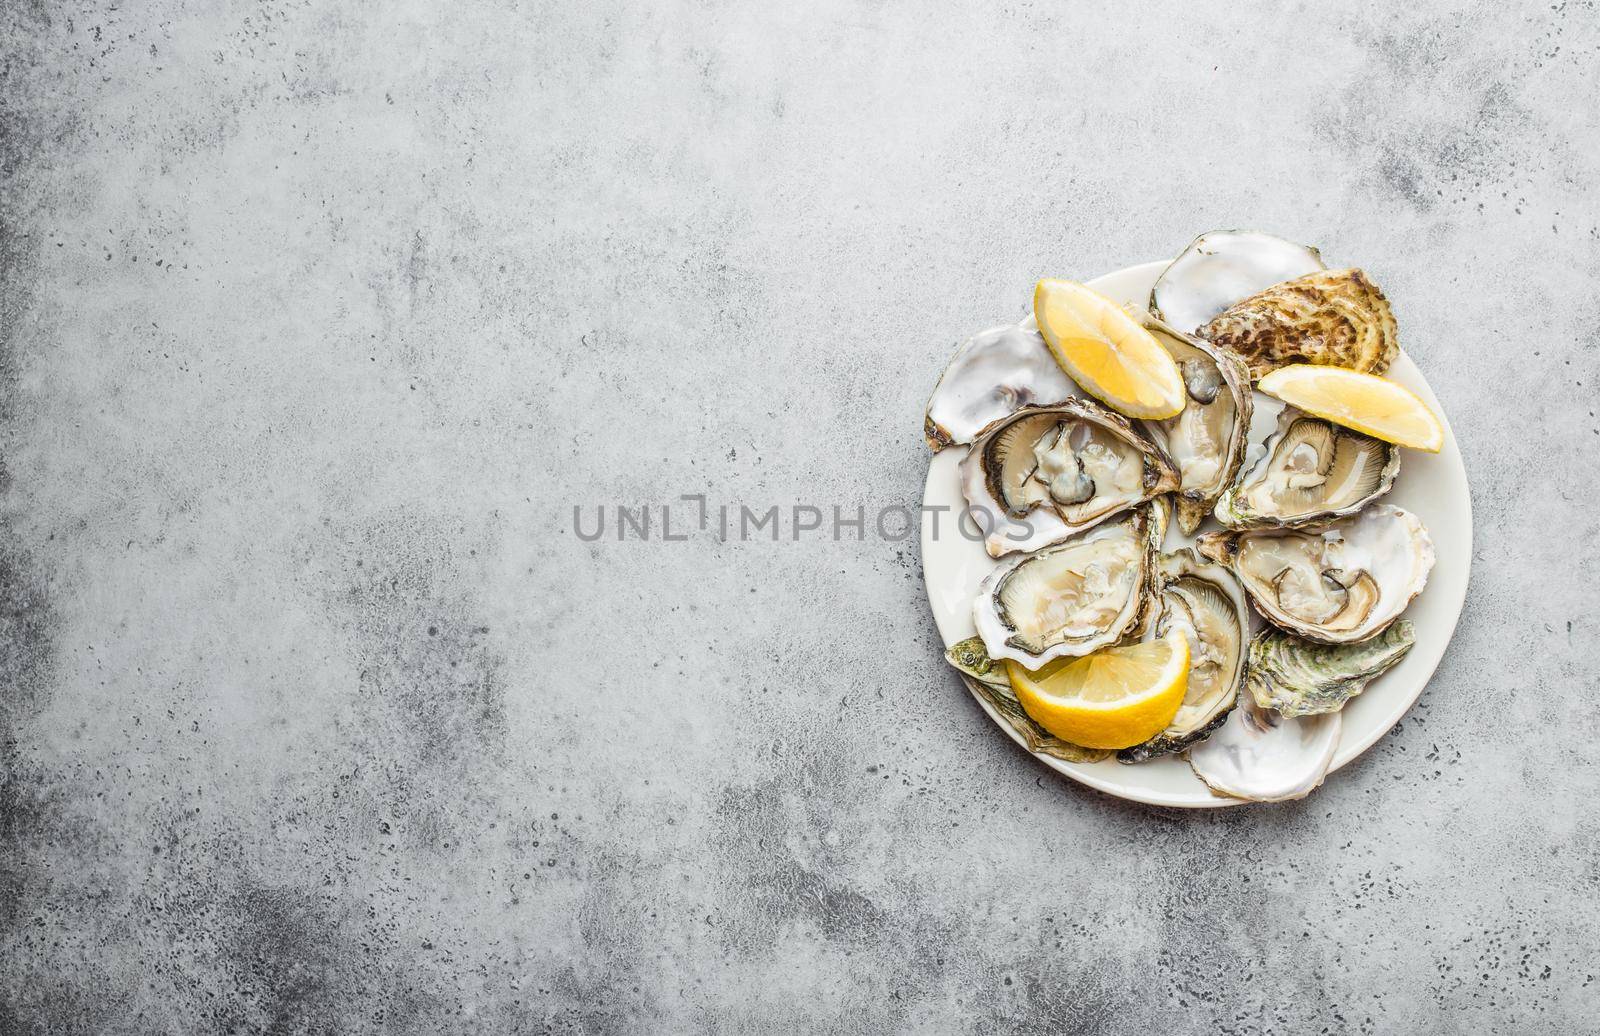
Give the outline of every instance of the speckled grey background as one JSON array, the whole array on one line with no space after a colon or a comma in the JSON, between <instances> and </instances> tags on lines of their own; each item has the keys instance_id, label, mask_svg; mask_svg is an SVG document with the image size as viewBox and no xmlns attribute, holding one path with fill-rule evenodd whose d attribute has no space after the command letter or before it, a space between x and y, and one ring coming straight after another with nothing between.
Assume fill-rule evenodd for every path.
<instances>
[{"instance_id":1,"label":"speckled grey background","mask_svg":"<svg viewBox=\"0 0 1600 1036\"><path fill-rule=\"evenodd\" d=\"M695 3L15 3L4 5L0 601L0 1032L1566 1032L1590 1029L1600 1009L1596 602L1599 31L1592 3L1160 4ZM1268 227L1367 267L1395 299L1404 340L1454 419L1472 481L1477 530L1472 596L1445 664L1405 723L1306 803L1195 816L1126 805L1056 779L995 731L941 664L912 541L578 541L572 505L673 501L884 506L918 500L925 469L920 407L957 340L1020 310L1037 275L1085 276L1164 255L1218 224Z\"/></svg>"}]
</instances>

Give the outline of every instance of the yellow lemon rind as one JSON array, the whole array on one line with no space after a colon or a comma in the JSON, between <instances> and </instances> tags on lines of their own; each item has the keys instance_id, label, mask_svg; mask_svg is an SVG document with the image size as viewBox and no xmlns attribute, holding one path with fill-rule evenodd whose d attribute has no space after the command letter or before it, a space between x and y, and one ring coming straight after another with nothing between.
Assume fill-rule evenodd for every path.
<instances>
[{"instance_id":1,"label":"yellow lemon rind","mask_svg":"<svg viewBox=\"0 0 1600 1036\"><path fill-rule=\"evenodd\" d=\"M1034 298L1035 319L1041 334L1060 366L1085 392L1118 412L1135 419L1158 420L1175 416L1183 410L1186 400L1181 377L1172 358L1138 321L1109 299L1076 282L1058 279L1043 279L1037 283ZM1127 397L1108 388L1104 378L1086 366L1064 346L1059 329L1052 326L1045 301L1056 296L1058 305L1066 305L1087 324L1094 324L1090 316L1110 313L1113 322L1122 325L1104 337L1105 350L1114 354L1128 376L1155 390L1163 398L1154 404ZM1091 300L1101 313L1091 315L1063 299ZM1136 342L1135 352L1128 352Z\"/></svg>"},{"instance_id":2,"label":"yellow lemon rind","mask_svg":"<svg viewBox=\"0 0 1600 1036\"><path fill-rule=\"evenodd\" d=\"M1378 376L1348 369L1305 364L1298 364L1281 368L1264 376L1257 386L1260 390L1314 416L1325 419L1386 442L1428 453L1440 453L1444 444L1444 431L1442 423L1422 399L1403 385ZM1414 436L1397 434L1398 430L1380 420L1366 419L1354 409L1324 405L1323 400L1340 397L1339 391L1303 393L1296 390L1303 386L1319 388L1318 381L1330 384L1362 385L1365 381L1382 384L1383 389L1372 389L1409 402L1410 414L1425 434Z\"/></svg>"},{"instance_id":3,"label":"yellow lemon rind","mask_svg":"<svg viewBox=\"0 0 1600 1036\"><path fill-rule=\"evenodd\" d=\"M1007 669L1016 697L1026 713L1057 738L1089 748L1120 749L1142 743L1166 728L1181 706L1190 665L1188 639L1175 630L1162 640L1168 643L1174 657L1164 666L1160 682L1148 690L1116 702L1094 702L1060 698L1047 694L1022 667L1007 661ZM1109 647L1096 655L1113 654L1126 649ZM1085 656L1079 663L1096 656Z\"/></svg>"}]
</instances>

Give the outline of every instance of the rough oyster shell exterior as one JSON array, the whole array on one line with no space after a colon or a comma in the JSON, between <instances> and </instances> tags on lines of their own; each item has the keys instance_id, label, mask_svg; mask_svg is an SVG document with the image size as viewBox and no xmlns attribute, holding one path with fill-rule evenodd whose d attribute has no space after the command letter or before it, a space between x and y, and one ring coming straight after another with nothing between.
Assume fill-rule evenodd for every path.
<instances>
[{"instance_id":1,"label":"rough oyster shell exterior","mask_svg":"<svg viewBox=\"0 0 1600 1036\"><path fill-rule=\"evenodd\" d=\"M947 661L960 672L970 691L993 709L1020 735L1029 751L1074 763L1093 763L1111 757L1111 750L1088 748L1060 739L1043 728L1024 711L1010 685L1004 666L989 657L981 638L975 636L951 646L946 652Z\"/></svg>"},{"instance_id":2,"label":"rough oyster shell exterior","mask_svg":"<svg viewBox=\"0 0 1600 1036\"><path fill-rule=\"evenodd\" d=\"M1275 630L1265 630L1250 644L1246 685L1258 705L1276 710L1288 718L1337 712L1365 689L1369 682L1399 663L1416 641L1412 622L1400 620L1372 639L1355 645L1321 645Z\"/></svg>"},{"instance_id":3,"label":"rough oyster shell exterior","mask_svg":"<svg viewBox=\"0 0 1600 1036\"><path fill-rule=\"evenodd\" d=\"M1398 355L1396 324L1388 301L1376 284L1359 268L1317 271L1277 284L1235 304L1202 327L1197 335L1234 351L1244 360L1254 381L1278 367L1301 363L1343 367L1374 374L1384 373Z\"/></svg>"}]
</instances>

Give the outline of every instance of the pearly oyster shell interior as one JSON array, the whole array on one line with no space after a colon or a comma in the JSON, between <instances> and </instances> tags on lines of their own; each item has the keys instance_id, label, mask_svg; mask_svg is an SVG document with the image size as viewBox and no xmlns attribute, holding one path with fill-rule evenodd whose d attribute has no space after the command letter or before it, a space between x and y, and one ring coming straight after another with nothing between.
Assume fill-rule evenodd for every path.
<instances>
[{"instance_id":1,"label":"pearly oyster shell interior","mask_svg":"<svg viewBox=\"0 0 1600 1036\"><path fill-rule=\"evenodd\" d=\"M1152 508L1144 506L1116 521L1102 524L1063 543L1012 558L985 577L974 604L974 623L990 659L1011 659L1033 670L1056 658L1084 655L1119 642L1138 627L1155 594L1153 567L1157 544Z\"/></svg>"},{"instance_id":2,"label":"pearly oyster shell interior","mask_svg":"<svg viewBox=\"0 0 1600 1036\"><path fill-rule=\"evenodd\" d=\"M1141 429L1160 446L1179 472L1177 516L1180 529L1187 535L1193 535L1226 487L1234 481L1245 458L1254 405L1247 370L1235 356L1205 341L1181 333L1152 316L1145 325L1176 362L1185 385L1187 400L1184 410L1170 419L1140 422Z\"/></svg>"},{"instance_id":3,"label":"pearly oyster shell interior","mask_svg":"<svg viewBox=\"0 0 1600 1036\"><path fill-rule=\"evenodd\" d=\"M1161 274L1152 289L1150 307L1154 314L1179 331L1191 334L1236 303L1271 286L1325 268L1318 249L1257 231L1220 230L1203 233L1187 246Z\"/></svg>"},{"instance_id":4,"label":"pearly oyster shell interior","mask_svg":"<svg viewBox=\"0 0 1600 1036\"><path fill-rule=\"evenodd\" d=\"M925 439L935 451L954 445L970 443L985 427L1026 405L1061 402L1077 394L1074 384L1061 369L1036 329L1010 325L982 331L968 339L949 362L929 401L925 415Z\"/></svg>"},{"instance_id":5,"label":"pearly oyster shell interior","mask_svg":"<svg viewBox=\"0 0 1600 1036\"><path fill-rule=\"evenodd\" d=\"M1194 551L1186 548L1160 557L1157 568L1160 579L1157 618L1152 633L1160 637L1174 629L1182 630L1189 642L1191 662L1184 699L1171 723L1154 739L1118 752L1119 762L1132 763L1182 751L1206 737L1222 723L1227 713L1234 707L1245 668L1246 647L1250 632L1250 613L1246 598L1235 577L1225 566L1200 559Z\"/></svg>"},{"instance_id":6,"label":"pearly oyster shell interior","mask_svg":"<svg viewBox=\"0 0 1600 1036\"><path fill-rule=\"evenodd\" d=\"M1397 447L1287 406L1281 411L1275 431L1266 440L1262 457L1240 481L1222 493L1215 506L1216 520L1231 528L1257 528L1271 526L1301 526L1354 513L1390 490L1398 474L1401 454Z\"/></svg>"},{"instance_id":7,"label":"pearly oyster shell interior","mask_svg":"<svg viewBox=\"0 0 1600 1036\"><path fill-rule=\"evenodd\" d=\"M1076 398L1048 406L1027 406L990 426L978 437L959 466L962 489L970 512L983 528L985 549L995 558L1013 551L1028 551L1059 542L1177 487L1179 477L1168 459L1124 419L1091 400Z\"/></svg>"},{"instance_id":8,"label":"pearly oyster shell interior","mask_svg":"<svg viewBox=\"0 0 1600 1036\"><path fill-rule=\"evenodd\" d=\"M1307 639L1334 644L1357 643L1375 636L1395 620L1424 586L1435 557L1431 540L1423 524L1411 513L1390 505L1373 504L1353 516L1304 529L1276 528L1206 533L1196 543L1202 554L1231 567L1260 613L1273 624Z\"/></svg>"},{"instance_id":9,"label":"pearly oyster shell interior","mask_svg":"<svg viewBox=\"0 0 1600 1036\"><path fill-rule=\"evenodd\" d=\"M1285 801L1304 797L1323 782L1336 751L1342 728L1341 713L1290 718L1258 705L1250 695L1241 695L1239 704L1211 737L1190 749L1189 760L1192 770L1215 794L1253 801Z\"/></svg>"}]
</instances>

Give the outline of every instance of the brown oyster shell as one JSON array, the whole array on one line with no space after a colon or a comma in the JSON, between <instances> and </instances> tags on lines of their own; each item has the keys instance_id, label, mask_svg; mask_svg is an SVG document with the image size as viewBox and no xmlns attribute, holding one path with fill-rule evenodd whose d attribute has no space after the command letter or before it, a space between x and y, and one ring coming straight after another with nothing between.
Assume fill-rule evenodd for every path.
<instances>
[{"instance_id":1,"label":"brown oyster shell","mask_svg":"<svg viewBox=\"0 0 1600 1036\"><path fill-rule=\"evenodd\" d=\"M1375 374L1384 373L1398 354L1396 325L1388 300L1374 282L1359 268L1317 271L1273 286L1235 304L1200 329L1198 336L1235 351L1245 362L1254 381L1275 369L1297 363L1338 366Z\"/></svg>"}]
</instances>

